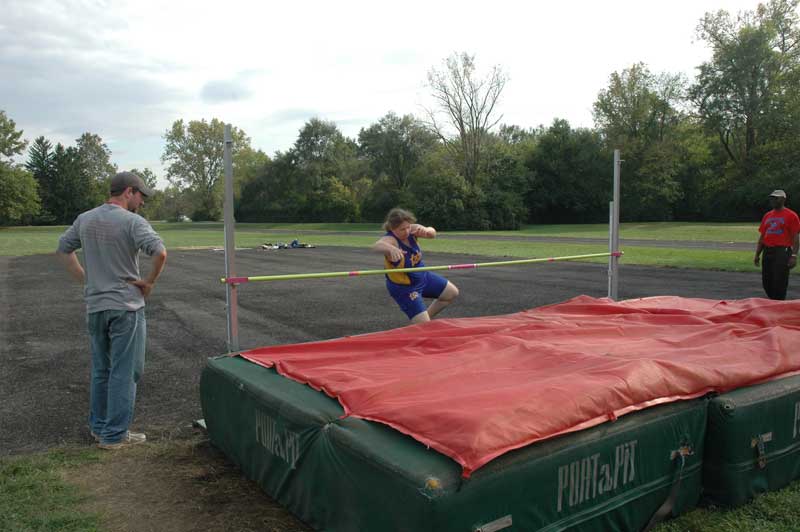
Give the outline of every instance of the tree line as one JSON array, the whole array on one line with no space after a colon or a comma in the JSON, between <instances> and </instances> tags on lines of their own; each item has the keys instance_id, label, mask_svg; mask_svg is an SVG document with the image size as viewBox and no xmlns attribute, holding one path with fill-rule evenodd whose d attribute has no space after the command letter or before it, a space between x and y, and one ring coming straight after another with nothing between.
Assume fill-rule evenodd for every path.
<instances>
[{"instance_id":1,"label":"tree line","mask_svg":"<svg viewBox=\"0 0 800 532\"><path fill-rule=\"evenodd\" d=\"M621 213L624 221L731 221L759 219L769 190L785 188L791 201L800 191L800 170L795 162L800 152L800 28L797 10L800 0L773 0L735 16L724 10L707 14L698 22L697 37L710 47L713 56L699 66L694 80L676 74L652 72L644 62L613 73L593 104L594 128L573 127L563 118L533 129L505 123L497 111L508 77L499 65L481 74L471 54L453 54L427 73L432 103L420 117L390 112L349 139L335 123L312 117L302 126L292 147L271 156L253 147L245 132L234 126L235 219L247 222L334 222L379 221L392 206L406 206L425 222L444 229L514 229L525 223L601 223L607 221L611 188L613 148L623 152ZM34 140L23 165L11 161L28 147L13 121L0 110L0 224L69 224L77 214L103 201L109 179L117 170L100 136L85 132L73 146L54 145L42 136ZM221 220L222 195L223 122L216 120L175 121L165 133L162 159L170 185L148 201L146 215L152 219ZM154 186L157 178L150 169L135 170Z\"/></svg>"}]
</instances>

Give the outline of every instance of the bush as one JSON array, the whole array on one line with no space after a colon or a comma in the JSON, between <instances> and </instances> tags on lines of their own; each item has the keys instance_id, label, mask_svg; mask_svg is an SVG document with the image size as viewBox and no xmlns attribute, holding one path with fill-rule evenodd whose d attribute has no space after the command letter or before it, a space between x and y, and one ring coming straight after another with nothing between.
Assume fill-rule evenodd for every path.
<instances>
[{"instance_id":1,"label":"bush","mask_svg":"<svg viewBox=\"0 0 800 532\"><path fill-rule=\"evenodd\" d=\"M413 192L414 201L412 205L404 205L417 215L417 218L423 223L443 230L463 228L468 225L468 219L471 215L468 211L468 206L475 203L470 200L469 188L463 177L459 175L443 175L439 174L423 179L417 178L413 179L410 187Z\"/></svg>"},{"instance_id":2,"label":"bush","mask_svg":"<svg viewBox=\"0 0 800 532\"><path fill-rule=\"evenodd\" d=\"M309 199L311 220L319 222L353 222L359 220L359 206L353 191L334 176L323 179L319 188L312 192Z\"/></svg>"},{"instance_id":3,"label":"bush","mask_svg":"<svg viewBox=\"0 0 800 532\"><path fill-rule=\"evenodd\" d=\"M0 225L10 225L22 223L29 224L40 211L40 199L38 193L38 185L31 173L19 167L15 167L0 161L0 212Z\"/></svg>"},{"instance_id":4,"label":"bush","mask_svg":"<svg viewBox=\"0 0 800 532\"><path fill-rule=\"evenodd\" d=\"M384 176L373 182L365 196L361 204L361 216L364 221L377 222L382 222L385 218L386 214L393 208L400 205L406 205L410 206L416 203L415 196L406 190L397 190L392 182Z\"/></svg>"}]
</instances>

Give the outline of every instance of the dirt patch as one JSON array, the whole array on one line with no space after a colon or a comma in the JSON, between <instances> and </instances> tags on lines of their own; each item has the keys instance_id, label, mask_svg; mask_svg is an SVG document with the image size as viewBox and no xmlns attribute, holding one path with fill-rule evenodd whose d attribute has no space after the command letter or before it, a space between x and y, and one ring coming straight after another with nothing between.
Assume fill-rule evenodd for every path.
<instances>
[{"instance_id":1,"label":"dirt patch","mask_svg":"<svg viewBox=\"0 0 800 532\"><path fill-rule=\"evenodd\" d=\"M173 440L160 440L122 450L103 453L98 463L70 469L64 476L65 481L80 488L88 497L82 509L100 515L104 528L111 532L214 532L219 531L306 532L311 530L263 493L256 484L246 479L238 468L230 463L223 454L211 445L203 433L198 430Z\"/></svg>"}]
</instances>

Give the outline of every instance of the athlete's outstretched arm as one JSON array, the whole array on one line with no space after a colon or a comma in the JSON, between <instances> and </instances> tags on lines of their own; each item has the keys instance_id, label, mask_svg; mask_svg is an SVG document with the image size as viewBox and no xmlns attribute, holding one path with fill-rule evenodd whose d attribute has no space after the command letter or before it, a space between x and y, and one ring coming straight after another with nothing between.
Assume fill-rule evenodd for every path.
<instances>
[{"instance_id":1,"label":"athlete's outstretched arm","mask_svg":"<svg viewBox=\"0 0 800 532\"><path fill-rule=\"evenodd\" d=\"M427 227L420 224L412 224L410 227L410 233L419 238L428 238L432 239L436 237L436 230L432 227Z\"/></svg>"}]
</instances>

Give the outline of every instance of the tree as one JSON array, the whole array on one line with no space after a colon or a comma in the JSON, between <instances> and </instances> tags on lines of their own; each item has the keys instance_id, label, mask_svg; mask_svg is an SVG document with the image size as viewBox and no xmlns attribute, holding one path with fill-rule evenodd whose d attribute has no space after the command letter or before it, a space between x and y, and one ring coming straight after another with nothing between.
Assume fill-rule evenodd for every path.
<instances>
[{"instance_id":1,"label":"tree","mask_svg":"<svg viewBox=\"0 0 800 532\"><path fill-rule=\"evenodd\" d=\"M0 109L0 156L9 159L21 153L25 148L28 142L22 139L23 130L16 131L16 124L13 119L8 118L5 112Z\"/></svg>"},{"instance_id":2,"label":"tree","mask_svg":"<svg viewBox=\"0 0 800 532\"><path fill-rule=\"evenodd\" d=\"M597 131L583 128L573 129L565 119L555 119L550 127L538 134L535 149L530 152L524 162L532 174L531 189L526 199L532 221L538 223L598 223L608 220L608 203L611 198L612 164L610 153Z\"/></svg>"},{"instance_id":3,"label":"tree","mask_svg":"<svg viewBox=\"0 0 800 532\"><path fill-rule=\"evenodd\" d=\"M502 115L496 116L495 107L508 79L499 66L494 66L488 74L482 78L477 74L473 56L463 53L452 55L446 59L442 69L433 68L428 73L428 80L436 107L427 111L431 128L452 152L457 155L461 163L461 172L468 183L475 183L482 156L486 134L502 119Z\"/></svg>"},{"instance_id":4,"label":"tree","mask_svg":"<svg viewBox=\"0 0 800 532\"><path fill-rule=\"evenodd\" d=\"M198 197L198 204L191 218L199 220L218 220L221 216L224 146L224 123L216 119L210 121L191 121L185 125L183 120L176 120L164 136L166 143L161 159L167 165L167 179L180 189L186 188ZM242 149L250 146L250 140L242 130L231 127L233 141L232 152L233 158Z\"/></svg>"},{"instance_id":5,"label":"tree","mask_svg":"<svg viewBox=\"0 0 800 532\"><path fill-rule=\"evenodd\" d=\"M313 191L310 196L311 213L309 213L312 220L322 222L354 222L359 220L359 207L353 191L336 177L330 177L325 179L319 188Z\"/></svg>"},{"instance_id":6,"label":"tree","mask_svg":"<svg viewBox=\"0 0 800 532\"><path fill-rule=\"evenodd\" d=\"M40 223L50 223L55 220L55 216L52 211L55 200L55 181L54 158L53 146L45 137L41 136L34 140L28 152L28 159L25 165L26 169L31 173L37 182L42 207L40 211L41 215L38 221Z\"/></svg>"},{"instance_id":7,"label":"tree","mask_svg":"<svg viewBox=\"0 0 800 532\"><path fill-rule=\"evenodd\" d=\"M91 191L93 203L100 203L108 196L111 178L117 173L117 166L111 162L111 151L99 135L85 132L76 141L76 147L81 158L84 169L92 184Z\"/></svg>"},{"instance_id":8,"label":"tree","mask_svg":"<svg viewBox=\"0 0 800 532\"><path fill-rule=\"evenodd\" d=\"M251 222L276 221L302 221L307 202L308 189L297 185L302 179L298 167L294 150L290 150L286 152L277 152L269 163L263 166L260 172L250 181L243 185L241 197L235 215L237 220Z\"/></svg>"},{"instance_id":9,"label":"tree","mask_svg":"<svg viewBox=\"0 0 800 532\"><path fill-rule=\"evenodd\" d=\"M373 174L377 178L385 175L398 191L404 191L408 184L408 179L411 172L419 162L424 154L435 146L437 139L425 126L411 115L405 115L401 117L390 111L376 123L359 132L359 152L369 159Z\"/></svg>"},{"instance_id":10,"label":"tree","mask_svg":"<svg viewBox=\"0 0 800 532\"><path fill-rule=\"evenodd\" d=\"M672 220L675 203L683 197L679 177L682 170L682 163L675 148L679 126L685 118L679 107L682 103L684 82L681 76L667 74L653 75L643 63L637 63L619 73L615 72L610 76L609 87L600 91L593 107L595 121L605 140L608 151L618 148L623 151L625 180L622 188L621 209L628 220Z\"/></svg>"},{"instance_id":11,"label":"tree","mask_svg":"<svg viewBox=\"0 0 800 532\"><path fill-rule=\"evenodd\" d=\"M479 206L478 190L470 185L460 173L457 162L445 147L440 148L427 153L410 177L409 190L412 196L410 204L401 203L394 205L409 208L414 212L418 219L441 230L464 228L486 229L489 225Z\"/></svg>"},{"instance_id":12,"label":"tree","mask_svg":"<svg viewBox=\"0 0 800 532\"><path fill-rule=\"evenodd\" d=\"M30 220L40 211L40 199L38 195L37 184L32 175L22 167L12 163L11 158L20 154L25 148L28 142L22 139L23 130L17 131L15 122L6 116L5 111L0 111L0 224L12 224Z\"/></svg>"},{"instance_id":13,"label":"tree","mask_svg":"<svg viewBox=\"0 0 800 532\"><path fill-rule=\"evenodd\" d=\"M184 216L188 217L193 211L186 193L176 186L172 185L166 188L163 192L159 190L158 194L162 197L162 201L157 205L155 209L150 209L146 203L147 212L149 219L175 221L182 221Z\"/></svg>"},{"instance_id":14,"label":"tree","mask_svg":"<svg viewBox=\"0 0 800 532\"><path fill-rule=\"evenodd\" d=\"M53 153L53 174L48 183L50 190L47 195L50 203L44 206L55 218L54 222L60 224L70 224L82 212L98 205L93 195L94 180L89 176L84 165L84 161L76 147L66 147L58 143Z\"/></svg>"},{"instance_id":15,"label":"tree","mask_svg":"<svg viewBox=\"0 0 800 532\"><path fill-rule=\"evenodd\" d=\"M342 134L334 122L322 120L318 118L312 118L301 129L292 150L295 161L305 181L301 184L312 189L320 188L324 177L336 177L345 184L349 184L354 178L360 177L359 166L351 163L357 159L357 144Z\"/></svg>"},{"instance_id":16,"label":"tree","mask_svg":"<svg viewBox=\"0 0 800 532\"><path fill-rule=\"evenodd\" d=\"M149 168L145 167L144 169L140 170L136 168L133 168L129 171L141 177L147 187L148 187L152 190L156 190L158 187L158 179L154 172Z\"/></svg>"},{"instance_id":17,"label":"tree","mask_svg":"<svg viewBox=\"0 0 800 532\"><path fill-rule=\"evenodd\" d=\"M247 145L239 150L233 160L234 188L234 197L238 200L242 190L245 185L253 180L264 168L270 161L269 156L261 150L256 150Z\"/></svg>"},{"instance_id":18,"label":"tree","mask_svg":"<svg viewBox=\"0 0 800 532\"><path fill-rule=\"evenodd\" d=\"M800 0L771 0L752 11L745 11L734 17L724 10L706 14L697 27L697 35L711 47L712 59L700 65L697 80L690 90L690 97L707 132L716 136L722 159L712 193L716 213L727 212L737 219L752 219L762 214L764 190L771 187L787 189L791 194L800 193L800 172L792 162L800 150L800 25L797 11Z\"/></svg>"},{"instance_id":19,"label":"tree","mask_svg":"<svg viewBox=\"0 0 800 532\"><path fill-rule=\"evenodd\" d=\"M658 76L652 74L644 63L636 63L621 73L615 72L611 74L608 88L601 90L593 106L593 113L596 125L602 131L610 146L627 151L640 149L642 145L664 140L670 129L675 127L681 121L681 114L678 108L682 99L684 82L683 78L679 75L662 74Z\"/></svg>"},{"instance_id":20,"label":"tree","mask_svg":"<svg viewBox=\"0 0 800 532\"><path fill-rule=\"evenodd\" d=\"M104 196L99 195L97 181L88 173L85 159L77 147L65 147L59 143L53 150L52 144L43 137L38 137L31 146L28 159L25 166L37 181L41 199L42 211L37 223L47 223L64 224L71 223L78 214L99 204Z\"/></svg>"},{"instance_id":21,"label":"tree","mask_svg":"<svg viewBox=\"0 0 800 532\"><path fill-rule=\"evenodd\" d=\"M404 190L398 190L395 183L385 175L373 180L368 180L369 186L361 190L357 197L359 201L361 216L364 221L382 222L390 209L397 206L407 206L414 205L416 201L410 182L414 180L414 172L409 178L409 186Z\"/></svg>"},{"instance_id":22,"label":"tree","mask_svg":"<svg viewBox=\"0 0 800 532\"><path fill-rule=\"evenodd\" d=\"M360 175L362 168L357 162L357 144L342 134L335 123L312 117L302 128L291 152L290 159L294 166L288 173L294 176L290 184L298 189L292 192L295 205L299 206L299 214L305 219L311 221L355 221L358 217L359 207L350 186ZM341 216L336 220L334 213ZM286 169L284 166L275 169Z\"/></svg>"},{"instance_id":23,"label":"tree","mask_svg":"<svg viewBox=\"0 0 800 532\"><path fill-rule=\"evenodd\" d=\"M149 220L166 219L167 217L164 212L163 205L165 199L163 191L157 189L158 179L154 172L149 168L145 167L142 171L136 168L131 169L130 171L140 176L146 185L153 191L153 195L147 198L143 207L138 213Z\"/></svg>"},{"instance_id":24,"label":"tree","mask_svg":"<svg viewBox=\"0 0 800 532\"><path fill-rule=\"evenodd\" d=\"M800 94L797 81L800 74L800 32L797 10L800 0L771 0L766 4L760 4L755 11L747 11L734 18L725 10L706 14L697 28L698 37L710 45L713 53L712 59L699 66L700 72L690 91L690 95L707 127L716 133L729 159L737 165L744 176L754 176L753 154L757 147L778 137L797 136L798 126L797 105Z\"/></svg>"},{"instance_id":25,"label":"tree","mask_svg":"<svg viewBox=\"0 0 800 532\"><path fill-rule=\"evenodd\" d=\"M525 160L536 147L538 140L536 132L511 125L500 125L497 134L487 135L486 154L482 161L480 173L484 176L481 185L482 194L481 201L481 209L485 214L490 229L517 229L528 220L529 211L526 200L533 178L533 172L524 165Z\"/></svg>"},{"instance_id":26,"label":"tree","mask_svg":"<svg viewBox=\"0 0 800 532\"><path fill-rule=\"evenodd\" d=\"M8 225L22 223L28 223L40 212L40 199L37 192L38 186L36 181L31 174L23 168L0 161L0 211L0 225Z\"/></svg>"},{"instance_id":27,"label":"tree","mask_svg":"<svg viewBox=\"0 0 800 532\"><path fill-rule=\"evenodd\" d=\"M506 144L510 146L517 146L525 144L535 143L537 134L536 130L532 128L528 129L521 128L521 126L501 124L498 131L497 136L500 139Z\"/></svg>"},{"instance_id":28,"label":"tree","mask_svg":"<svg viewBox=\"0 0 800 532\"><path fill-rule=\"evenodd\" d=\"M40 175L44 176L52 171L53 159L52 145L45 137L41 136L35 139L28 152L28 160L25 164L26 168L38 179Z\"/></svg>"},{"instance_id":29,"label":"tree","mask_svg":"<svg viewBox=\"0 0 800 532\"><path fill-rule=\"evenodd\" d=\"M76 141L76 145L79 153L83 160L85 169L89 176L98 181L108 182L113 175L117 173L117 166L110 161L111 155L111 151L99 135L86 132L81 135Z\"/></svg>"}]
</instances>

